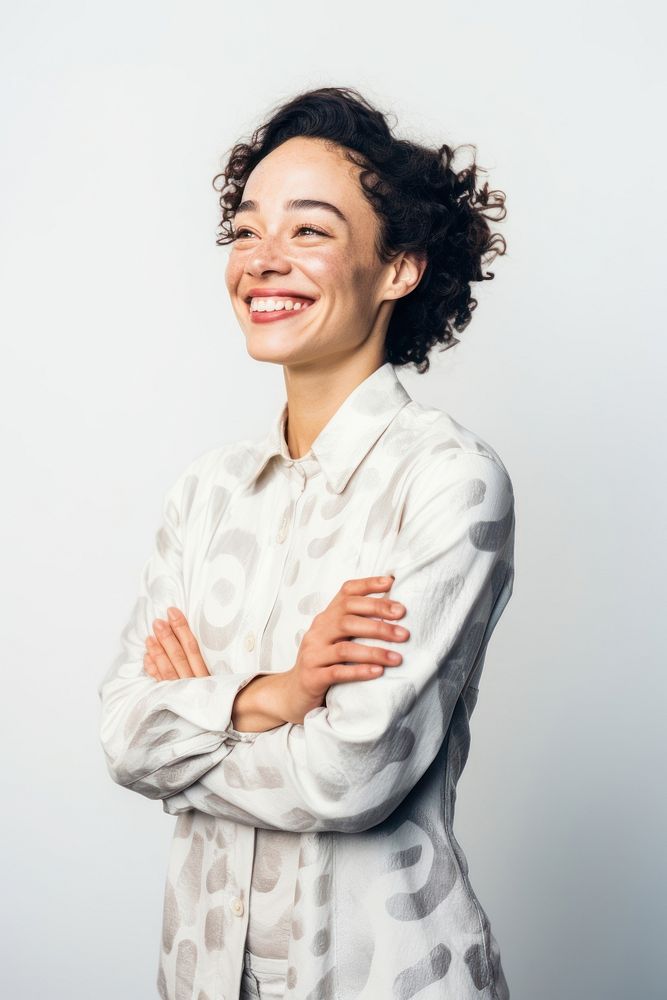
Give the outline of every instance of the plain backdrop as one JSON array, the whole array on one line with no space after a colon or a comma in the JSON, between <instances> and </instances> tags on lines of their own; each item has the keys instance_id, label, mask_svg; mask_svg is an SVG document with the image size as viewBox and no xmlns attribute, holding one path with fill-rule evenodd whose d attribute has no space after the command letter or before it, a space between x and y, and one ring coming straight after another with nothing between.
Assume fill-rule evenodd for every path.
<instances>
[{"instance_id":1,"label":"plain backdrop","mask_svg":"<svg viewBox=\"0 0 667 1000\"><path fill-rule=\"evenodd\" d=\"M664 366L665 146L660 63L666 24L662 4L645 2L420 4L155 2L4 2L1 7L2 147L0 166L2 361L2 731L3 877L0 993L13 1000L147 1000L155 991L164 876L174 820L156 803L112 784L98 740L97 684L115 656L143 563L153 545L163 493L196 453L240 437L261 435L284 396L283 369L250 359L223 284L227 250L215 245L219 197L210 183L230 147L282 100L318 85L354 86L395 118L397 134L430 143L474 144L491 186L507 194L506 253L490 266L496 278L474 287L479 306L458 347L433 357L429 375L398 371L413 397L441 407L496 447L514 481L517 520L516 589L489 648L467 768L460 781L455 830L469 861L472 883L491 921L514 1000L656 1000L665 996L666 873L664 604L665 516Z\"/></svg>"}]
</instances>

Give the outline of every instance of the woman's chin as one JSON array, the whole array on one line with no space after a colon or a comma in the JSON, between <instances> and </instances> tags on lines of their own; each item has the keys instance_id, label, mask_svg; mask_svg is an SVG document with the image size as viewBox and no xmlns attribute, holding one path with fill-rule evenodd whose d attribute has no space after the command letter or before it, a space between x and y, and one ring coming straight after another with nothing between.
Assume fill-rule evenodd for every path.
<instances>
[{"instance_id":1,"label":"woman's chin","mask_svg":"<svg viewBox=\"0 0 667 1000\"><path fill-rule=\"evenodd\" d=\"M267 337L247 336L246 341L247 352L254 360L273 363L284 364L300 360L300 356L303 352L303 345L280 343Z\"/></svg>"}]
</instances>

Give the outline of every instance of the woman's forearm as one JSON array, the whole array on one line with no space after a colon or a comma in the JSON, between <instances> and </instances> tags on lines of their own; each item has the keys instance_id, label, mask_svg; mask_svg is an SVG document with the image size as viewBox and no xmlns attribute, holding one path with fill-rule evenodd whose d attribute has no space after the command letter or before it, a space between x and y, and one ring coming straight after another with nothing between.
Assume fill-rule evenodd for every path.
<instances>
[{"instance_id":1,"label":"woman's forearm","mask_svg":"<svg viewBox=\"0 0 667 1000\"><path fill-rule=\"evenodd\" d=\"M241 732L263 732L279 726L290 720L285 717L290 713L285 712L286 678L285 673L278 673L260 675L252 680L239 691L233 703L231 720L234 728Z\"/></svg>"}]
</instances>

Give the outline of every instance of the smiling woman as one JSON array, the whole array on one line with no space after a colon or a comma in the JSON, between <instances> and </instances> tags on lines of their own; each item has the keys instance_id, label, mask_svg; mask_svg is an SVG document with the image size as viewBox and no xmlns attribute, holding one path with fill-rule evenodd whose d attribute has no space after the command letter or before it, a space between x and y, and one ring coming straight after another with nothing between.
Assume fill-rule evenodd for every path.
<instances>
[{"instance_id":1,"label":"smiling woman","mask_svg":"<svg viewBox=\"0 0 667 1000\"><path fill-rule=\"evenodd\" d=\"M227 288L239 322L246 335L248 353L258 361L289 363L290 367L322 362L360 348L365 343L376 352L380 346L397 299L416 287L426 264L423 254L404 252L384 263L377 256L378 218L358 183L358 168L337 144L310 136L295 135L283 140L255 164L244 185L243 198L234 210L226 275Z\"/></svg>"},{"instance_id":2,"label":"smiling woman","mask_svg":"<svg viewBox=\"0 0 667 1000\"><path fill-rule=\"evenodd\" d=\"M465 330L478 303L471 293L471 284L495 277L482 268L507 250L504 237L491 231L487 220L505 218L505 193L478 185L479 166L474 162L456 172L452 166L458 150L445 144L433 149L393 136L384 116L352 88L324 88L299 95L279 108L245 141L232 148L223 171L212 179L223 211L217 244L234 244L228 267L228 286L239 318L248 314L238 308L238 297L247 293L238 271L246 267L246 276L282 252L302 268L300 294L325 298L316 322L339 327L361 301L386 334L383 359L399 365L412 364L421 373L429 370L428 352L439 343L446 350L459 342L456 333ZM403 261L407 285L394 291L391 301L382 306L375 282L378 264L384 279L387 265ZM250 340L248 346L253 356L271 360L267 355ZM320 288L318 279L326 273L331 288ZM361 290L350 294L350 284Z\"/></svg>"},{"instance_id":3,"label":"smiling woman","mask_svg":"<svg viewBox=\"0 0 667 1000\"><path fill-rule=\"evenodd\" d=\"M507 469L493 447L444 411L414 402L394 371L397 364L427 370L429 349L454 344L475 303L469 290L495 246L483 210L503 201L475 185L475 167L455 173L449 146L434 150L393 137L382 114L351 89L327 88L300 95L282 107L247 142L234 146L223 174L221 244L230 244L224 280L250 356L282 367L287 395L262 439L233 441L197 455L165 495L162 521L117 658L99 686L102 708L101 738L112 778L177 816L165 887L158 987L162 1000L390 1000L507 1000L509 993L489 920L469 881L467 860L452 830L456 786L468 755L470 728L488 643L513 589L514 494Z\"/></svg>"}]
</instances>

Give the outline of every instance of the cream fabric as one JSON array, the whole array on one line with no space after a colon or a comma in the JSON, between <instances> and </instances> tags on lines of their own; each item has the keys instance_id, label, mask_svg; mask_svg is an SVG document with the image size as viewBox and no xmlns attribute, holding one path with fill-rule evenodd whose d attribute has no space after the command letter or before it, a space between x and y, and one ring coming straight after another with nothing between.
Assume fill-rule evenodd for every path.
<instances>
[{"instance_id":1,"label":"cream fabric","mask_svg":"<svg viewBox=\"0 0 667 1000\"><path fill-rule=\"evenodd\" d=\"M246 949L244 956L244 963L239 1000L282 1000L285 990L287 963L287 959L270 959L257 957Z\"/></svg>"},{"instance_id":2,"label":"cream fabric","mask_svg":"<svg viewBox=\"0 0 667 1000\"><path fill-rule=\"evenodd\" d=\"M292 1000L473 1000L506 1000L509 994L490 922L471 885L466 857L452 830L457 783L468 756L469 719L476 702L488 641L513 590L514 495L507 470L493 448L443 410L415 402L386 362L351 391L302 459L291 459L284 437L287 402L282 403L264 439L239 441L199 454L167 492L154 550L143 568L137 601L122 636L121 652L99 684L102 744L113 780L148 798L161 800L165 812L176 817L164 896L163 926L157 981L162 1000L238 1000L248 931L256 945L288 923L285 998ZM230 723L234 697L254 676L292 668L303 634L347 578L395 573L390 595L407 606L402 622L412 633L405 643L357 637L359 643L398 649L404 662L375 679L332 685L323 705L309 712L301 725L286 723L263 733L237 732ZM212 676L157 682L143 671L144 640L172 603L185 611Z\"/></svg>"}]
</instances>

